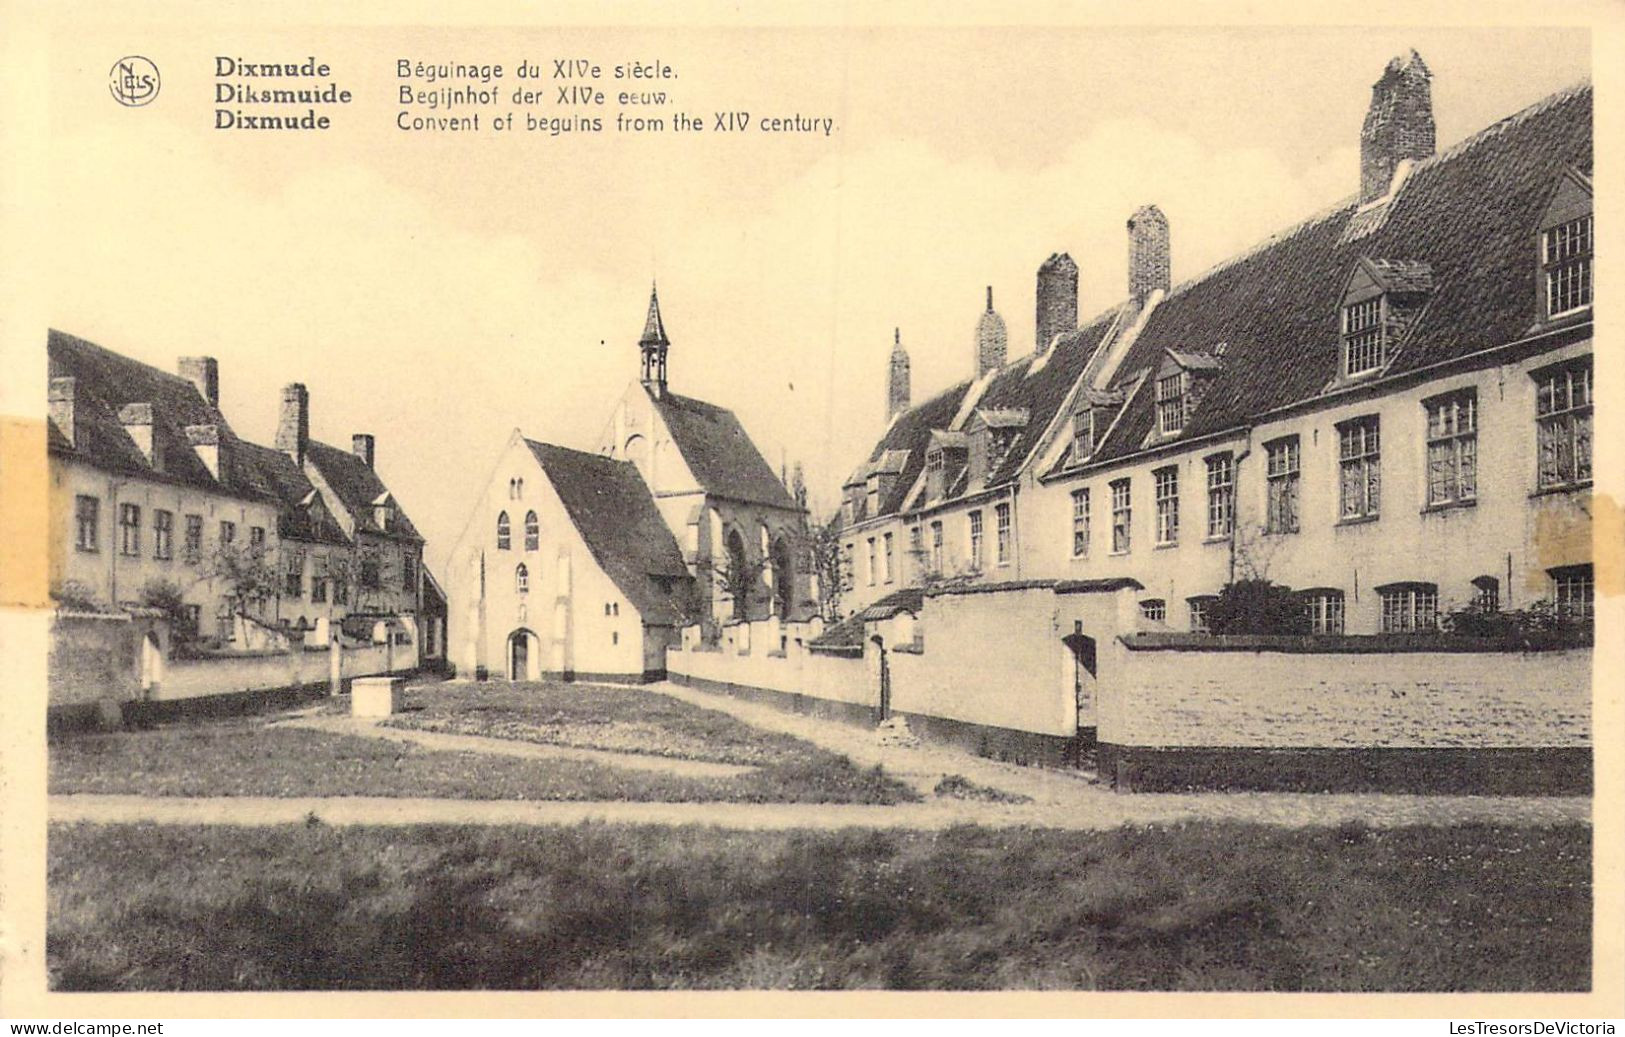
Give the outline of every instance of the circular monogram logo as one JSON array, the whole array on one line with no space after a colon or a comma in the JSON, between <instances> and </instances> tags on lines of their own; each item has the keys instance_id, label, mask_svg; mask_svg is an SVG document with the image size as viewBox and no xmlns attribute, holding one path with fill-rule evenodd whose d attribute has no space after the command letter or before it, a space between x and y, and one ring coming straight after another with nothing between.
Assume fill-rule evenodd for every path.
<instances>
[{"instance_id":1,"label":"circular monogram logo","mask_svg":"<svg viewBox=\"0 0 1625 1037\"><path fill-rule=\"evenodd\" d=\"M146 105L155 99L160 89L160 76L156 65L150 60L141 56L126 56L118 60L109 71L109 89L115 100L126 106L134 107Z\"/></svg>"}]
</instances>

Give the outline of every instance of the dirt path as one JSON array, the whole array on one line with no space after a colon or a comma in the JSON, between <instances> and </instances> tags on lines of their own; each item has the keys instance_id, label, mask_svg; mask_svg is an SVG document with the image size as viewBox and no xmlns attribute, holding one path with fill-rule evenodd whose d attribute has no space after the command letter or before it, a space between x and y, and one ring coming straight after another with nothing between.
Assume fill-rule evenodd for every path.
<instances>
[{"instance_id":1,"label":"dirt path","mask_svg":"<svg viewBox=\"0 0 1625 1037\"><path fill-rule=\"evenodd\" d=\"M277 726L296 727L338 734L354 735L410 743L432 750L481 753L541 760L576 760L624 769L695 778L731 778L755 770L750 766L576 747L551 745L517 740L382 726L377 719L307 713L278 722Z\"/></svg>"},{"instance_id":2,"label":"dirt path","mask_svg":"<svg viewBox=\"0 0 1625 1037\"><path fill-rule=\"evenodd\" d=\"M1347 795L1221 794L1108 796L1084 809L1064 811L1036 804L1010 805L950 800L892 806L799 804L594 802L423 799L370 797L217 797L211 798L74 795L50 796L48 812L52 822L270 825L306 822L313 816L334 825L503 824L560 825L595 822L704 826L756 830L868 828L939 829L966 823L995 827L1048 827L1083 830L1221 820L1258 822L1293 827L1317 827L1357 821L1376 827L1477 822L1539 826L1590 822L1589 798L1424 797Z\"/></svg>"}]
</instances>

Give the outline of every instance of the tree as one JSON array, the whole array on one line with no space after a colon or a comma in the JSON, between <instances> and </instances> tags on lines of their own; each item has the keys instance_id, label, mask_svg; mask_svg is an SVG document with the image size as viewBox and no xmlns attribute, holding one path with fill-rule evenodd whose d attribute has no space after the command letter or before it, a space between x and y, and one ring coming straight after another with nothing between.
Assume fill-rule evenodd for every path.
<instances>
[{"instance_id":1,"label":"tree","mask_svg":"<svg viewBox=\"0 0 1625 1037\"><path fill-rule=\"evenodd\" d=\"M733 618L749 620L751 616L751 605L758 596L757 592L765 567L760 559L752 559L742 553L730 552L729 556L715 563L713 569L717 583L734 602Z\"/></svg>"},{"instance_id":2,"label":"tree","mask_svg":"<svg viewBox=\"0 0 1625 1037\"><path fill-rule=\"evenodd\" d=\"M189 641L195 639L198 634L187 617L182 592L179 586L172 581L156 576L144 585L141 595L141 603L164 613L168 621L170 628L177 640Z\"/></svg>"},{"instance_id":3,"label":"tree","mask_svg":"<svg viewBox=\"0 0 1625 1037\"><path fill-rule=\"evenodd\" d=\"M1309 633L1309 622L1302 603L1291 589L1262 578L1247 578L1230 582L1222 589L1208 610L1208 627L1213 634L1247 634L1292 635Z\"/></svg>"},{"instance_id":4,"label":"tree","mask_svg":"<svg viewBox=\"0 0 1625 1037\"><path fill-rule=\"evenodd\" d=\"M261 608L280 593L279 573L269 561L263 548L244 548L229 543L219 547L209 559L200 578L218 581L225 586L223 597L234 614Z\"/></svg>"},{"instance_id":5,"label":"tree","mask_svg":"<svg viewBox=\"0 0 1625 1037\"><path fill-rule=\"evenodd\" d=\"M819 596L817 604L821 618L828 624L841 619L841 603L844 593L849 587L850 572L840 541L840 523L837 515L824 523L810 526L805 544L806 569L817 577Z\"/></svg>"}]
</instances>

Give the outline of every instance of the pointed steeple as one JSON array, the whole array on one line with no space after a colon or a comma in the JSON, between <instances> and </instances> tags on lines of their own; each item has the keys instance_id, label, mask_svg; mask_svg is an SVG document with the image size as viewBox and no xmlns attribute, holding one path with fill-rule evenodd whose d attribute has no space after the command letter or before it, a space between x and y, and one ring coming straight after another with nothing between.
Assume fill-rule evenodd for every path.
<instances>
[{"instance_id":1,"label":"pointed steeple","mask_svg":"<svg viewBox=\"0 0 1625 1037\"><path fill-rule=\"evenodd\" d=\"M662 396L666 393L667 373L667 352L670 343L664 328L658 301L657 287L652 283L645 328L639 342L642 358L642 382L657 396Z\"/></svg>"},{"instance_id":2,"label":"pointed steeple","mask_svg":"<svg viewBox=\"0 0 1625 1037\"><path fill-rule=\"evenodd\" d=\"M900 341L900 329L895 329L894 334L894 345L890 355L887 394L887 416L888 422L899 413L908 410L910 406L911 386L910 360Z\"/></svg>"}]
</instances>

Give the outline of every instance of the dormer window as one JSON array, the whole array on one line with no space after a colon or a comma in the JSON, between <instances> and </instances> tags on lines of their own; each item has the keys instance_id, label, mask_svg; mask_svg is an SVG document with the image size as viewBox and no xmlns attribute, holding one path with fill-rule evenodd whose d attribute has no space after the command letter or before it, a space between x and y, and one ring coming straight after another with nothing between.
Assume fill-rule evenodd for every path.
<instances>
[{"instance_id":1,"label":"dormer window","mask_svg":"<svg viewBox=\"0 0 1625 1037\"><path fill-rule=\"evenodd\" d=\"M1158 430L1161 435L1175 435L1183 429L1187 415L1187 374L1183 371L1176 371L1157 379L1156 394Z\"/></svg>"},{"instance_id":2,"label":"dormer window","mask_svg":"<svg viewBox=\"0 0 1625 1037\"><path fill-rule=\"evenodd\" d=\"M1073 415L1073 428L1072 459L1073 463L1080 463L1086 459L1094 452L1095 436L1094 413L1092 409L1086 409Z\"/></svg>"},{"instance_id":3,"label":"dormer window","mask_svg":"<svg viewBox=\"0 0 1625 1037\"><path fill-rule=\"evenodd\" d=\"M927 494L929 499L936 499L941 497L944 491L945 453L942 448L933 448L928 453L926 459Z\"/></svg>"},{"instance_id":4,"label":"dormer window","mask_svg":"<svg viewBox=\"0 0 1625 1037\"><path fill-rule=\"evenodd\" d=\"M1344 306L1342 319L1343 371L1345 377L1355 377L1377 370L1383 364L1382 297L1378 296Z\"/></svg>"},{"instance_id":5,"label":"dormer window","mask_svg":"<svg viewBox=\"0 0 1625 1037\"><path fill-rule=\"evenodd\" d=\"M1546 289L1547 317L1558 317L1588 308L1592 302L1593 216L1588 214L1547 230L1543 233L1542 254Z\"/></svg>"}]
</instances>

